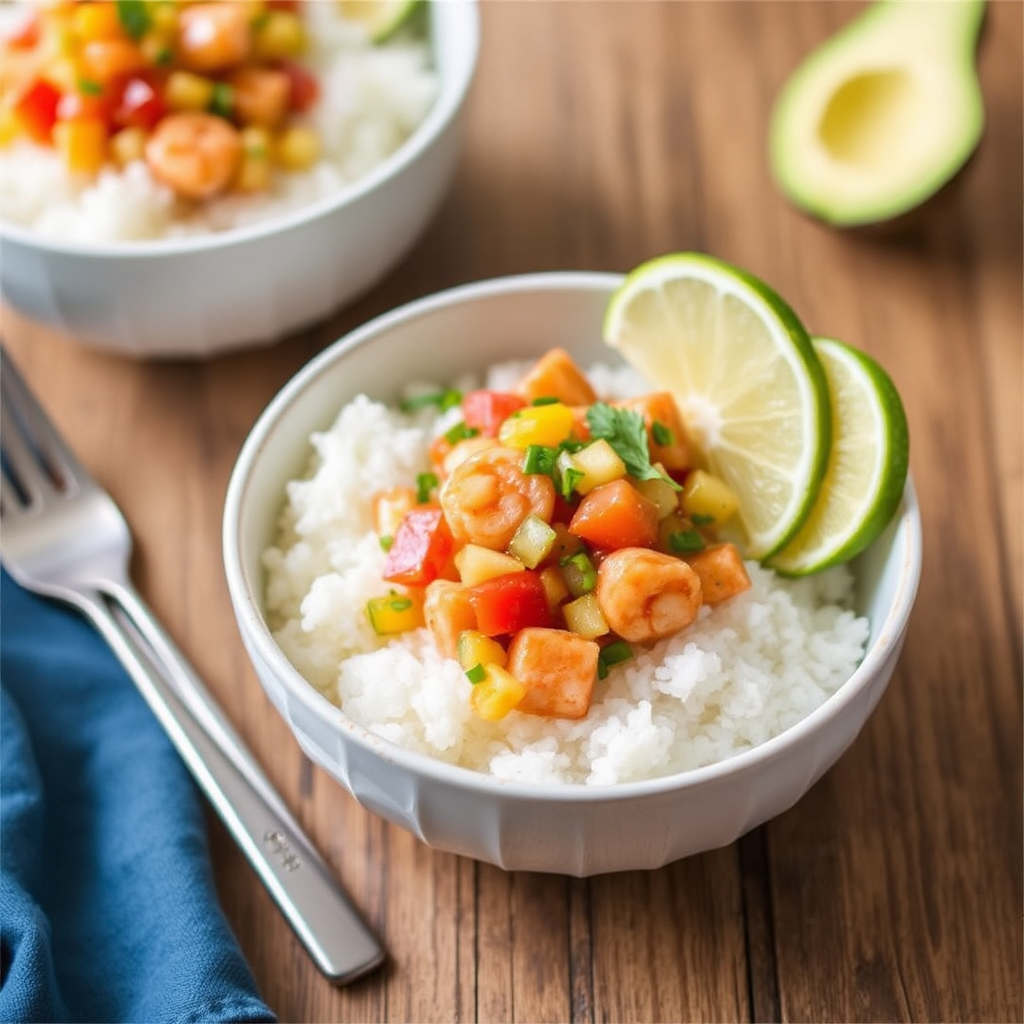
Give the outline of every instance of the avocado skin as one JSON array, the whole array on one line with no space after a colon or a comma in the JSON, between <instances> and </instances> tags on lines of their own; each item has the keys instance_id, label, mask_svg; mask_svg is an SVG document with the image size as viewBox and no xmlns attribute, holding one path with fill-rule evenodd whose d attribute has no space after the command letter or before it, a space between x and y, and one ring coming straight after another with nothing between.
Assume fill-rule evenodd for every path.
<instances>
[{"instance_id":1,"label":"avocado skin","mask_svg":"<svg viewBox=\"0 0 1024 1024\"><path fill-rule=\"evenodd\" d=\"M779 189L803 213L839 229L886 234L905 230L945 200L973 158L984 129L984 109L974 61L985 23L985 0L962 0L952 3L909 3L902 0L879 0L811 52L783 85L773 109L769 138L771 170ZM918 107L914 114L939 119L929 146L920 146L903 165L920 169L919 174L889 188L873 167L859 173L853 164L845 164L828 149L819 131L827 107L843 85L863 76L894 69L904 72ZM943 67L943 92L923 95L913 71L924 64ZM843 187L852 181L860 196L843 195Z\"/></svg>"}]
</instances>

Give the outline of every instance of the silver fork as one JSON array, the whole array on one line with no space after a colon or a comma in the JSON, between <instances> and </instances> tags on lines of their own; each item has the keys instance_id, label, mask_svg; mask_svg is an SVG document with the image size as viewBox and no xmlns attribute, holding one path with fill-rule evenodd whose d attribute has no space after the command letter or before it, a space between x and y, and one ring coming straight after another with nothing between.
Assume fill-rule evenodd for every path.
<instances>
[{"instance_id":1,"label":"silver fork","mask_svg":"<svg viewBox=\"0 0 1024 1024\"><path fill-rule=\"evenodd\" d=\"M86 472L47 418L4 349L0 345L0 521L3 527L0 560L17 582L35 593L72 605L91 621L119 658L196 779L321 971L337 985L350 982L383 962L384 953L213 698L131 585L128 571L131 548L130 530L113 500Z\"/></svg>"}]
</instances>

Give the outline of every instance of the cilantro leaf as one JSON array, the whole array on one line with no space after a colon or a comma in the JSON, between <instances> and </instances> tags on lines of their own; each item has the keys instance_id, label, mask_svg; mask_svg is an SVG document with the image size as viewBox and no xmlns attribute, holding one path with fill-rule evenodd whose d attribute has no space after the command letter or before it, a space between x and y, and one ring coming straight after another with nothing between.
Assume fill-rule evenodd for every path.
<instances>
[{"instance_id":1,"label":"cilantro leaf","mask_svg":"<svg viewBox=\"0 0 1024 1024\"><path fill-rule=\"evenodd\" d=\"M119 19L124 30L135 41L140 40L150 26L150 14L145 0L117 0L116 8Z\"/></svg>"},{"instance_id":2,"label":"cilantro leaf","mask_svg":"<svg viewBox=\"0 0 1024 1024\"><path fill-rule=\"evenodd\" d=\"M638 479L664 479L676 489L680 489L677 484L651 464L645 420L641 414L633 410L613 407L604 403L599 402L590 406L587 412L587 421L592 439L605 439L626 466L628 473Z\"/></svg>"}]
</instances>

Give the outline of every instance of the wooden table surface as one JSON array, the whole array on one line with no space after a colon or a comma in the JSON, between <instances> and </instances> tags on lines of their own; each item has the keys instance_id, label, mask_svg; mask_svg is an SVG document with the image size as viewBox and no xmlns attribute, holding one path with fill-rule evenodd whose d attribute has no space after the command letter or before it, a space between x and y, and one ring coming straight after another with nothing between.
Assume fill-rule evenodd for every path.
<instances>
[{"instance_id":1,"label":"wooden table surface","mask_svg":"<svg viewBox=\"0 0 1024 1024\"><path fill-rule=\"evenodd\" d=\"M269 1004L287 1021L1018 1021L1022 1019L1021 643L1022 606L1022 5L992 2L979 59L988 122L980 150L955 190L899 238L850 236L807 220L785 203L768 178L764 140L772 97L802 55L861 8L848 3L487 2L483 11L483 47L455 186L421 243L385 282L329 322L268 348L197 362L133 362L58 338L5 310L3 329L16 360L80 453L121 504L138 538L135 574L141 590L199 670L389 949L387 967L347 989L336 990L320 977L217 819L210 820L213 857L224 907ZM303 757L255 679L236 631L221 568L220 523L227 478L246 432L269 399L297 369L335 337L394 305L467 280L544 269L624 270L653 255L680 249L703 249L752 270L786 296L812 331L847 338L882 360L902 392L912 432L912 469L924 520L924 574L902 659L878 709L851 749L796 807L730 846L653 871L581 880L505 872L433 850L368 813Z\"/></svg>"}]
</instances>

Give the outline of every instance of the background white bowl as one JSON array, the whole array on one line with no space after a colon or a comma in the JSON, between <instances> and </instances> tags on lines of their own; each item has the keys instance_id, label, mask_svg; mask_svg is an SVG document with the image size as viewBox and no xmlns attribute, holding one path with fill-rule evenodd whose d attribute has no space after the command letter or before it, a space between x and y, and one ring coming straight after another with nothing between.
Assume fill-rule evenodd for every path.
<instances>
[{"instance_id":1,"label":"background white bowl","mask_svg":"<svg viewBox=\"0 0 1024 1024\"><path fill-rule=\"evenodd\" d=\"M479 42L479 12L475 1L429 4L432 48L440 79L439 98L413 136L383 163L345 190L284 216L221 233L179 239L90 245L49 240L18 226L0 222L0 293L14 308L87 344L138 356L198 356L272 341L322 318L373 285L406 253L426 226L445 193L458 155L464 102L475 71Z\"/></svg>"},{"instance_id":2,"label":"background white bowl","mask_svg":"<svg viewBox=\"0 0 1024 1024\"><path fill-rule=\"evenodd\" d=\"M855 562L857 608L871 620L869 650L855 673L824 705L782 735L726 761L675 776L607 787L542 787L509 783L396 747L353 722L302 679L273 640L263 618L261 553L272 542L287 480L300 476L308 462L310 433L330 426L341 406L360 391L387 402L397 400L402 382L412 378L441 381L496 362L539 355L554 344L566 348L583 364L615 359L601 341L601 318L610 293L622 278L604 274L551 273L509 278L465 286L412 303L372 321L324 351L289 382L256 423L241 452L229 486L224 518L224 551L227 579L241 634L261 682L309 757L345 786L364 807L409 830L431 846L515 869L585 875L628 869L654 868L684 856L721 846L794 804L854 740L887 686L901 648L921 569L920 516L910 483L898 514L883 536Z\"/></svg>"}]
</instances>

